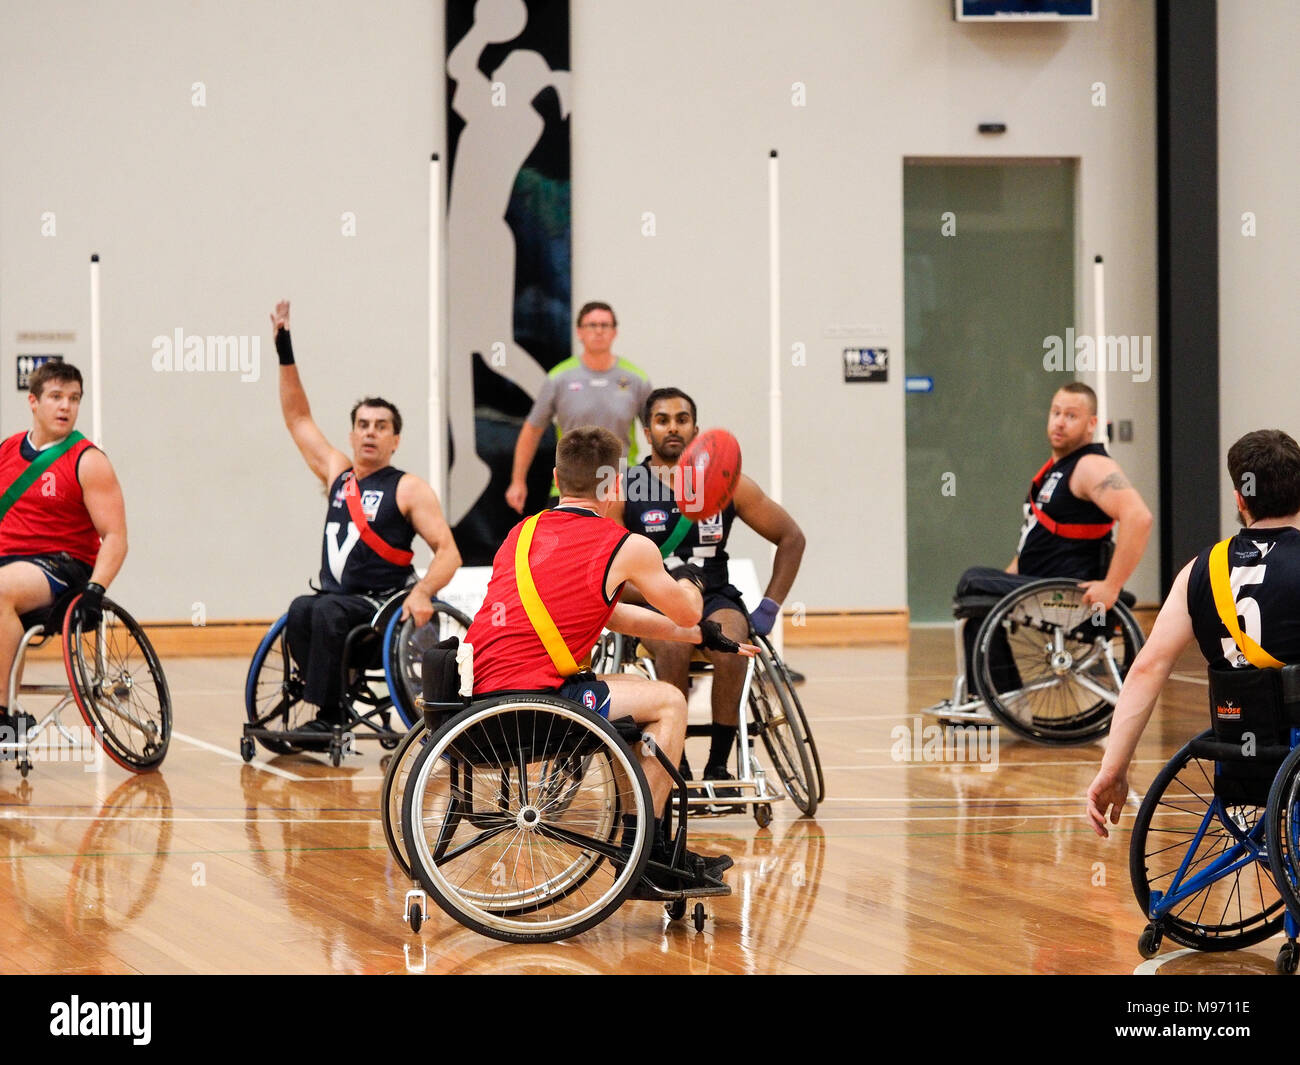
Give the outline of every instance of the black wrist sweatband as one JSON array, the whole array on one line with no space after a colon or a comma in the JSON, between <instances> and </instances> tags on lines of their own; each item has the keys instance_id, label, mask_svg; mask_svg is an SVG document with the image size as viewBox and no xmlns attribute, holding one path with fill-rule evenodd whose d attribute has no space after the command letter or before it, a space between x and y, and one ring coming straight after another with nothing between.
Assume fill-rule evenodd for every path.
<instances>
[{"instance_id":1,"label":"black wrist sweatband","mask_svg":"<svg viewBox=\"0 0 1300 1065\"><path fill-rule=\"evenodd\" d=\"M280 365L294 365L294 358L289 328L280 328L275 334L275 346Z\"/></svg>"}]
</instances>

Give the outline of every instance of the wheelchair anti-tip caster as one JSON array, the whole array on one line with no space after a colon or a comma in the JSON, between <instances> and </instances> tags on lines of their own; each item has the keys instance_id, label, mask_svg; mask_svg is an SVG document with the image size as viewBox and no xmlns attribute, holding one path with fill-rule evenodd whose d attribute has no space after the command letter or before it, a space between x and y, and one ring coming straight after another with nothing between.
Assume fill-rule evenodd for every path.
<instances>
[{"instance_id":1,"label":"wheelchair anti-tip caster","mask_svg":"<svg viewBox=\"0 0 1300 1065\"><path fill-rule=\"evenodd\" d=\"M1156 926L1148 924L1139 937L1138 946L1139 953L1145 958L1150 959L1158 954L1164 933Z\"/></svg>"},{"instance_id":2,"label":"wheelchair anti-tip caster","mask_svg":"<svg viewBox=\"0 0 1300 1065\"><path fill-rule=\"evenodd\" d=\"M687 907L685 898L674 900L665 904L665 910L670 921L674 921L681 920L685 915Z\"/></svg>"},{"instance_id":3,"label":"wheelchair anti-tip caster","mask_svg":"<svg viewBox=\"0 0 1300 1065\"><path fill-rule=\"evenodd\" d=\"M707 916L703 902L697 902L694 907L693 912L693 921L694 927L697 933L702 932L704 927Z\"/></svg>"},{"instance_id":4,"label":"wheelchair anti-tip caster","mask_svg":"<svg viewBox=\"0 0 1300 1065\"><path fill-rule=\"evenodd\" d=\"M769 826L773 819L773 813L771 804L762 803L754 805L754 816L756 823L759 828L765 828Z\"/></svg>"},{"instance_id":5,"label":"wheelchair anti-tip caster","mask_svg":"<svg viewBox=\"0 0 1300 1065\"><path fill-rule=\"evenodd\" d=\"M417 890L407 892L405 918L412 932L420 933L424 918L424 892Z\"/></svg>"},{"instance_id":6,"label":"wheelchair anti-tip caster","mask_svg":"<svg viewBox=\"0 0 1300 1065\"><path fill-rule=\"evenodd\" d=\"M255 753L255 745L252 738L245 736L240 740L240 753L244 762L251 762Z\"/></svg>"},{"instance_id":7,"label":"wheelchair anti-tip caster","mask_svg":"<svg viewBox=\"0 0 1300 1065\"><path fill-rule=\"evenodd\" d=\"M1295 940L1288 940L1279 950L1275 963L1275 971L1281 975L1291 975L1295 973L1300 962L1300 947Z\"/></svg>"},{"instance_id":8,"label":"wheelchair anti-tip caster","mask_svg":"<svg viewBox=\"0 0 1300 1065\"><path fill-rule=\"evenodd\" d=\"M28 775L32 767L31 761L24 755L19 757L17 764L21 777L25 779Z\"/></svg>"}]
</instances>

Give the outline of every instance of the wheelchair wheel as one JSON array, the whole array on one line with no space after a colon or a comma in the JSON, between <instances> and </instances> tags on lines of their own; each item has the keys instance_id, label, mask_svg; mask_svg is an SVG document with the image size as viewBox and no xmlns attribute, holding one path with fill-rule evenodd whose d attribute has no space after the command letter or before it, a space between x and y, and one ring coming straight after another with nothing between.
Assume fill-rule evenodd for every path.
<instances>
[{"instance_id":1,"label":"wheelchair wheel","mask_svg":"<svg viewBox=\"0 0 1300 1065\"><path fill-rule=\"evenodd\" d=\"M797 716L806 742L810 760L816 776L817 786L817 803L823 802L825 798L824 774L814 737L790 672L788 667L775 651L768 637L760 636L757 641L767 652L775 668L774 674L776 679L783 687L789 702Z\"/></svg>"},{"instance_id":2,"label":"wheelchair wheel","mask_svg":"<svg viewBox=\"0 0 1300 1065\"><path fill-rule=\"evenodd\" d=\"M574 936L608 918L640 881L649 855L654 821L649 789L639 763L609 724L570 702L542 695L505 697L472 706L443 724L424 745L409 775L403 802L402 831L414 874L441 909L462 924L484 935L508 942L546 942Z\"/></svg>"},{"instance_id":3,"label":"wheelchair wheel","mask_svg":"<svg viewBox=\"0 0 1300 1065\"><path fill-rule=\"evenodd\" d=\"M635 638L607 630L599 639L592 652L591 671L598 675L605 674L627 673L653 680L658 679L651 659L640 656L635 652L639 642Z\"/></svg>"},{"instance_id":4,"label":"wheelchair wheel","mask_svg":"<svg viewBox=\"0 0 1300 1065\"><path fill-rule=\"evenodd\" d=\"M1265 806L1226 804L1214 795L1215 762L1195 755L1190 742L1162 769L1149 788L1133 827L1130 850L1130 872L1136 900L1161 934L1182 945L1203 951L1235 950L1268 939L1283 926L1284 903L1271 872L1256 858L1265 846ZM1167 896L1180 880L1213 871L1217 867L1230 870L1191 890L1162 917L1152 918L1151 903L1153 890ZM1213 738L1208 731L1197 739Z\"/></svg>"},{"instance_id":5,"label":"wheelchair wheel","mask_svg":"<svg viewBox=\"0 0 1300 1065\"><path fill-rule=\"evenodd\" d=\"M399 611L394 612L385 629L383 663L385 680L395 709L405 725L410 728L421 718L414 701L423 691L421 672L424 653L449 637L457 635L463 642L472 620L449 604L434 601L434 615L425 626L416 628L413 617L401 620Z\"/></svg>"},{"instance_id":6,"label":"wheelchair wheel","mask_svg":"<svg viewBox=\"0 0 1300 1065\"><path fill-rule=\"evenodd\" d=\"M1120 686L1145 638L1129 610L1120 603L1102 617L1083 601L1083 591L1075 581L1052 579L1032 582L1005 597L985 618L976 636L973 668L969 671L980 694L999 722L1021 736L1043 743L1069 745L1090 742L1107 734ZM1007 677L998 676L1002 637L1010 651L1009 663L1018 675L1018 686L1007 689Z\"/></svg>"},{"instance_id":7,"label":"wheelchair wheel","mask_svg":"<svg viewBox=\"0 0 1300 1065\"><path fill-rule=\"evenodd\" d=\"M1268 849L1269 862L1276 885L1284 901L1294 914L1300 914L1300 746L1291 752L1282 764L1270 790L1267 811L1265 836Z\"/></svg>"},{"instance_id":8,"label":"wheelchair wheel","mask_svg":"<svg viewBox=\"0 0 1300 1065\"><path fill-rule=\"evenodd\" d=\"M314 715L306 710L303 702L304 682L289 652L285 628L288 619L286 613L278 619L263 638L252 658L245 683L245 708L249 723L258 728L285 731L303 727ZM259 737L257 742L273 754L288 755L297 753L302 749L288 741Z\"/></svg>"},{"instance_id":9,"label":"wheelchair wheel","mask_svg":"<svg viewBox=\"0 0 1300 1065\"><path fill-rule=\"evenodd\" d=\"M385 838L392 856L407 878L412 875L402 830L402 805L405 788L412 768L429 734L422 717L403 737L390 759L381 788L380 810Z\"/></svg>"},{"instance_id":10,"label":"wheelchair wheel","mask_svg":"<svg viewBox=\"0 0 1300 1065\"><path fill-rule=\"evenodd\" d=\"M172 729L171 700L166 680L154 649L140 626L126 611L105 597L98 625L87 628L80 596L70 602L63 624L63 656L77 707L109 757L124 769L138 773L155 769L166 755Z\"/></svg>"},{"instance_id":11,"label":"wheelchair wheel","mask_svg":"<svg viewBox=\"0 0 1300 1065\"><path fill-rule=\"evenodd\" d=\"M760 736L778 774L795 806L805 815L814 815L823 791L819 764L806 727L806 720L793 695L793 689L768 643L763 639L761 652L754 658L754 667L749 696L750 713L753 721L752 732Z\"/></svg>"}]
</instances>

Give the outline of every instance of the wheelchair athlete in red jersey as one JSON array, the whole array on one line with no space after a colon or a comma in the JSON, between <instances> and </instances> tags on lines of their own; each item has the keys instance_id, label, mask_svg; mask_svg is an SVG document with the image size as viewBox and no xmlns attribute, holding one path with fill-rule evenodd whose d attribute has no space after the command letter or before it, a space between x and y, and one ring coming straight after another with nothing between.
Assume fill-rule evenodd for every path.
<instances>
[{"instance_id":1,"label":"wheelchair athlete in red jersey","mask_svg":"<svg viewBox=\"0 0 1300 1065\"><path fill-rule=\"evenodd\" d=\"M110 460L75 428L84 390L81 373L69 363L55 362L38 367L29 378L28 402L32 412L32 427L0 442L0 586L0 677L8 678L24 629L19 616L48 606L65 593L83 591L83 606L94 612L122 565L127 552L127 527L122 493ZM0 728L34 727L35 720L26 714L22 723L12 720L8 707L0 707Z\"/></svg>"},{"instance_id":2,"label":"wheelchair athlete in red jersey","mask_svg":"<svg viewBox=\"0 0 1300 1065\"><path fill-rule=\"evenodd\" d=\"M557 507L514 526L496 555L485 599L465 639L473 648L474 696L477 700L502 691L549 691L609 718L632 717L675 764L681 759L686 729L686 700L671 684L623 674L598 677L576 664L592 650L604 627L635 636L697 644L751 656L758 648L728 640L714 622L700 622L703 602L697 575L685 571L677 580L665 570L658 550L648 538L629 532L606 516L617 501L598 498L598 485L614 484L622 446L613 434L599 427L582 427L565 433L558 446L555 476L561 498ZM641 754L658 823L650 860L668 864L669 846L662 820L673 783L654 755ZM625 585L631 583L661 613L618 602ZM716 880L733 863L729 856L704 859L704 876ZM563 645L558 647L544 638L547 620ZM524 567L531 576L532 591L519 580Z\"/></svg>"}]
</instances>

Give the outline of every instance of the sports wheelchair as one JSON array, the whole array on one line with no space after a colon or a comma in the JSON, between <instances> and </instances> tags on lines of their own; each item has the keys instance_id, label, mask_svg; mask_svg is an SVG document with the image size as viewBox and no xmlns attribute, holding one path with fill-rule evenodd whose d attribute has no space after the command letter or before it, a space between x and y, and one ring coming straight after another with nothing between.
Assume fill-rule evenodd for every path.
<instances>
[{"instance_id":1,"label":"sports wheelchair","mask_svg":"<svg viewBox=\"0 0 1300 1065\"><path fill-rule=\"evenodd\" d=\"M548 942L572 937L601 923L628 898L661 902L671 921L685 917L689 899L730 895L731 887L686 862L686 783L652 738L627 718L609 722L576 703L546 694L505 694L474 702L460 697L454 648L442 647L426 654L422 719L406 736L390 761L382 790L381 809L386 837L393 858L414 883L404 900L404 917L413 932L421 930L429 895L443 911L467 928L507 943ZM672 847L670 866L650 861L656 817L636 748L656 757L675 785L667 810ZM652 866L660 882L677 877L683 885L675 890L657 886L646 877ZM703 902L697 901L691 916L698 932L708 919Z\"/></svg>"},{"instance_id":2,"label":"sports wheelchair","mask_svg":"<svg viewBox=\"0 0 1300 1065\"><path fill-rule=\"evenodd\" d=\"M287 612L275 621L262 639L250 663L245 686L246 721L239 748L245 762L252 761L256 742L273 754L286 755L326 747L332 765L337 767L357 739L377 740L384 749L395 750L407 729L420 719L415 700L421 691L421 674L424 652L449 636L467 633L471 620L450 604L434 600L434 615L426 625L417 627L412 617L399 617L409 587L385 600L368 623L356 626L347 634L339 661L344 721L327 734L306 728L313 713L303 701L304 682L290 653L286 634Z\"/></svg>"},{"instance_id":3,"label":"sports wheelchair","mask_svg":"<svg viewBox=\"0 0 1300 1065\"><path fill-rule=\"evenodd\" d=\"M64 593L49 606L19 616L23 631L8 678L7 703L13 720L20 722L30 716L19 700L23 695L59 696L54 705L29 728L19 727L16 739L0 741L0 752L14 757L24 779L31 770L33 750L54 760L67 760L62 752L87 746L61 722L62 711L73 703L98 744L113 762L135 774L155 770L166 756L172 729L171 696L158 658L142 627L122 608L105 596L97 616L83 608L80 589ZM66 679L65 683L22 683L27 652L55 639L59 640ZM44 745L38 742L49 727Z\"/></svg>"},{"instance_id":4,"label":"sports wheelchair","mask_svg":"<svg viewBox=\"0 0 1300 1065\"><path fill-rule=\"evenodd\" d=\"M824 772L809 724L788 669L768 638L751 632L746 641L760 646L760 653L748 661L739 703L749 711L738 715L736 754L736 779L721 781L688 780L688 806L692 814L725 813L728 807L750 806L758 827L767 827L773 819L772 803L788 796L803 815L812 817L825 797ZM652 657L635 638L607 631L592 653L592 669L598 673L631 672L657 679ZM759 736L786 791L774 790L754 752L754 738ZM708 676L713 666L704 652L696 652L690 663L690 678ZM687 737L711 735L711 724L687 725ZM723 790L740 794L720 795Z\"/></svg>"},{"instance_id":5,"label":"sports wheelchair","mask_svg":"<svg viewBox=\"0 0 1300 1065\"><path fill-rule=\"evenodd\" d=\"M1050 745L1066 746L1091 742L1107 734L1121 685L1146 638L1131 611L1136 598L1125 590L1109 612L1084 603L1084 593L1075 580L1051 578L1029 582L1005 594L984 594L976 588L954 599L954 633L958 670L952 696L922 711L946 723L962 725L1002 725L1024 738ZM972 661L966 662L964 628L978 623Z\"/></svg>"},{"instance_id":6,"label":"sports wheelchair","mask_svg":"<svg viewBox=\"0 0 1300 1065\"><path fill-rule=\"evenodd\" d=\"M1294 974L1300 961L1297 939L1300 888L1300 664L1276 669L1209 669L1209 704L1212 727L1187 743L1154 778L1141 805L1131 836L1130 871L1135 896L1149 922L1139 937L1139 952L1148 959L1158 953L1163 937L1201 951L1235 950L1265 940L1284 928L1286 938L1275 960L1278 973Z\"/></svg>"}]
</instances>

